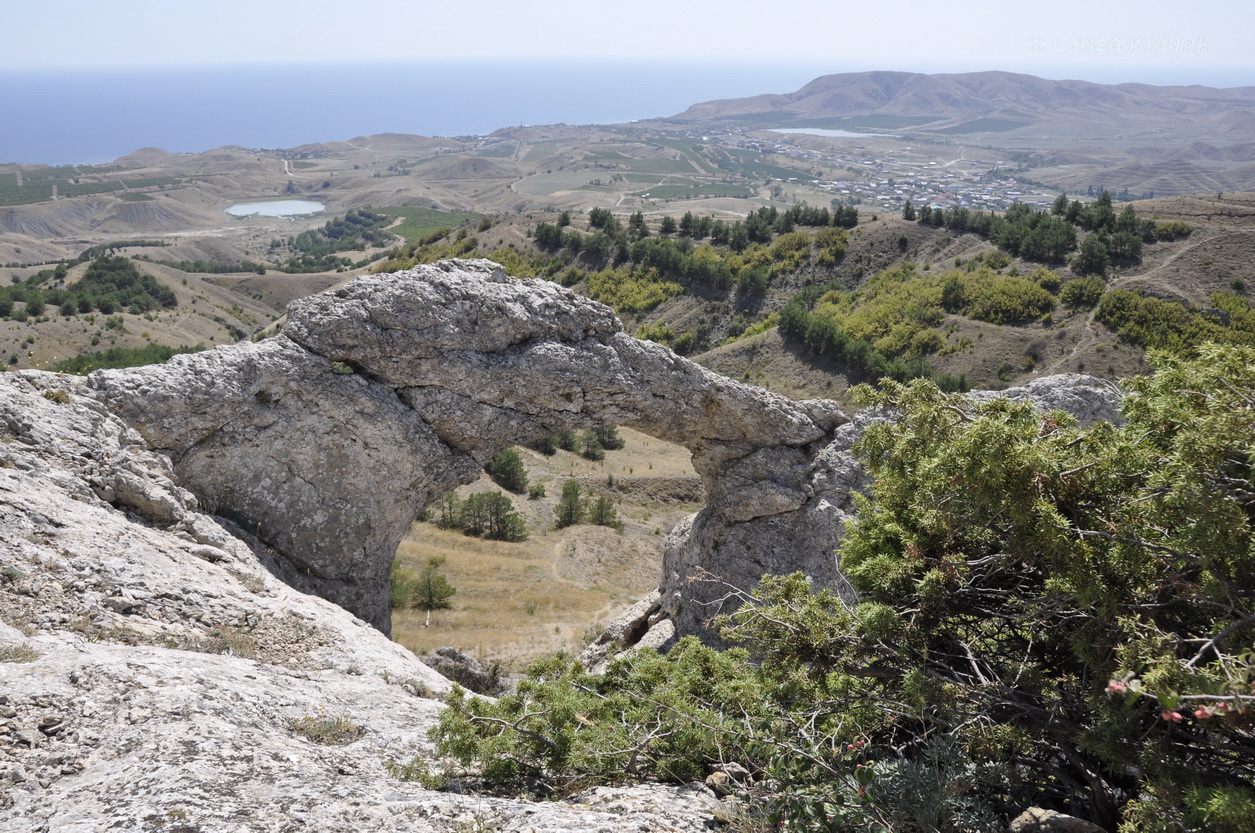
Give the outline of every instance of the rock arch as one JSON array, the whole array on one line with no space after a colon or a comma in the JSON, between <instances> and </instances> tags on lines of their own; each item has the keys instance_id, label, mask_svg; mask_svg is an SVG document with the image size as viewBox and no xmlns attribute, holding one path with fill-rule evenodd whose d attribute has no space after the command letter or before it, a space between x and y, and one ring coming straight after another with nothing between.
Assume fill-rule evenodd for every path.
<instances>
[{"instance_id":1,"label":"rock arch","mask_svg":"<svg viewBox=\"0 0 1255 833\"><path fill-rule=\"evenodd\" d=\"M660 586L665 635L699 632L722 594L717 586L687 581L700 567L739 588L751 588L764 573L805 572L816 586L848 593L833 552L853 511L851 496L868 482L851 449L866 422L885 417L864 411L851 421L829 400L795 401L721 377L655 343L626 336L613 310L546 281L512 279L490 260L443 261L397 273L361 277L339 288L293 302L281 336L177 357L164 365L93 373L86 390L142 433L151 447L168 454L183 486L194 492L208 511L230 518L274 549L283 577L345 607L385 633L390 630L388 577L398 543L418 513L438 496L479 476L484 463L501 448L542 438L561 429L622 424L688 447L707 494L707 506L673 530L667 541ZM1075 413L1084 422L1119 419L1119 390L1090 376L1070 375L1036 379L1023 388L998 393Z\"/></svg>"},{"instance_id":2,"label":"rock arch","mask_svg":"<svg viewBox=\"0 0 1255 833\"><path fill-rule=\"evenodd\" d=\"M480 475L484 462L503 447L538 439L561 429L621 424L688 447L707 491L708 507L671 534L663 578L664 604L684 632L708 614L693 605L701 594L683 581L695 566L705 566L739 584L752 584L765 570L804 569L821 585L839 579L832 553L836 523L813 468L817 457L847 420L831 401L796 402L719 376L659 345L627 336L612 310L547 281L510 279L494 262L448 261L391 274L361 277L343 287L295 301L279 337L177 357L164 365L93 373L88 382L93 394L141 432L151 446L168 454L180 479L211 512L230 518L274 549L293 577L387 633L389 629L388 576L397 545L419 511L441 494Z\"/></svg>"}]
</instances>

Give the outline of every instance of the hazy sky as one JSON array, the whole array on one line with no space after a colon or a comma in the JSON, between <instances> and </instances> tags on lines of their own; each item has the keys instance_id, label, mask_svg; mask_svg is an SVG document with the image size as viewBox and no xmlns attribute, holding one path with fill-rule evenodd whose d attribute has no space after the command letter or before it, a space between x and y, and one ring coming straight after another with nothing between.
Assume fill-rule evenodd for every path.
<instances>
[{"instance_id":1,"label":"hazy sky","mask_svg":"<svg viewBox=\"0 0 1255 833\"><path fill-rule=\"evenodd\" d=\"M1057 78L1255 85L1255 3L1245 0L1169 4L1160 0L1054 0L1026 3L994 3L965 0L850 2L831 0L684 2L680 0L550 3L515 0L476 0L466 3L401 0L48 0L6 3L0 69L205 63L358 61L388 59L626 58L643 61L689 60L825 66L834 71L893 69L933 72L1004 69Z\"/></svg>"}]
</instances>

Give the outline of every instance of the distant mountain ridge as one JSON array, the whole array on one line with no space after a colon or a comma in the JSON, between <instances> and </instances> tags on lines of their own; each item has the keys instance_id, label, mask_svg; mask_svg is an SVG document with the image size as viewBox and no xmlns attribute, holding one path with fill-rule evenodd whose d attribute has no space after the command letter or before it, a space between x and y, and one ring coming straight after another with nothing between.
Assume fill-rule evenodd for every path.
<instances>
[{"instance_id":1,"label":"distant mountain ridge","mask_svg":"<svg viewBox=\"0 0 1255 833\"><path fill-rule=\"evenodd\" d=\"M1024 74L996 71L950 74L872 71L821 76L792 93L710 101L694 105L669 120L697 122L750 120L767 126L771 116L786 124L819 120L839 120L863 117L863 127L874 130L877 125L865 117L881 117L884 128L943 133L1006 132L1041 128L1039 122L1049 118L1051 129L1084 126L1100 135L1188 129L1195 140L1201 134L1243 139L1255 132L1255 86L1220 89L1201 86L1159 86L1137 83L1111 85L1075 80L1050 80Z\"/></svg>"}]
</instances>

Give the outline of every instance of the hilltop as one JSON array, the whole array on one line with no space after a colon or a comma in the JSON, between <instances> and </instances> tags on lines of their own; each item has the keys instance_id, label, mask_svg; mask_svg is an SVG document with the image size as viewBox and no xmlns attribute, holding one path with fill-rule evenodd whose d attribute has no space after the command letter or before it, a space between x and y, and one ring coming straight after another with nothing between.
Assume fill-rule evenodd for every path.
<instances>
[{"instance_id":1,"label":"hilltop","mask_svg":"<svg viewBox=\"0 0 1255 833\"><path fill-rule=\"evenodd\" d=\"M1003 133L1021 136L1045 133L1056 139L1073 137L1114 138L1144 133L1184 141L1247 139L1255 129L1255 87L1220 89L1198 86L1157 86L1133 83L1112 85L1073 80L1048 80L1029 75L998 71L946 74L875 71L821 76L792 93L698 103L668 120L691 123L732 122L842 128L850 130L886 131L891 130L957 136Z\"/></svg>"}]
</instances>

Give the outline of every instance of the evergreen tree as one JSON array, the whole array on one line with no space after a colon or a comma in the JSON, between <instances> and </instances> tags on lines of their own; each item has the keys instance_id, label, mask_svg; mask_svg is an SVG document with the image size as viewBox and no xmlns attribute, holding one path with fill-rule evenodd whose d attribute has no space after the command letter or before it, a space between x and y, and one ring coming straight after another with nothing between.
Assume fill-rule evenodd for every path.
<instances>
[{"instance_id":1,"label":"evergreen tree","mask_svg":"<svg viewBox=\"0 0 1255 833\"><path fill-rule=\"evenodd\" d=\"M637 240L645 238L649 236L649 231L643 213L644 212L638 211L629 216L628 228L629 236L632 240Z\"/></svg>"},{"instance_id":2,"label":"evergreen tree","mask_svg":"<svg viewBox=\"0 0 1255 833\"><path fill-rule=\"evenodd\" d=\"M1106 245L1100 234L1092 233L1083 241L1079 255L1075 258L1074 267L1080 274L1105 274L1110 263L1110 256Z\"/></svg>"},{"instance_id":3,"label":"evergreen tree","mask_svg":"<svg viewBox=\"0 0 1255 833\"><path fill-rule=\"evenodd\" d=\"M619 520L615 506L607 496L598 496L588 511L588 520L590 524L609 527L620 531L624 524Z\"/></svg>"},{"instance_id":4,"label":"evergreen tree","mask_svg":"<svg viewBox=\"0 0 1255 833\"><path fill-rule=\"evenodd\" d=\"M430 626L431 611L451 608L450 598L457 592L439 570L445 559L442 555L429 558L418 575L411 590L410 605L415 608L426 612L425 626Z\"/></svg>"},{"instance_id":5,"label":"evergreen tree","mask_svg":"<svg viewBox=\"0 0 1255 833\"><path fill-rule=\"evenodd\" d=\"M488 492L475 496L482 498L485 529L484 534L485 539L511 542L519 542L527 539L526 526L521 516L515 511L509 497L499 492Z\"/></svg>"},{"instance_id":6,"label":"evergreen tree","mask_svg":"<svg viewBox=\"0 0 1255 833\"><path fill-rule=\"evenodd\" d=\"M623 448L625 444L622 438L619 434L616 426L600 426L593 429L597 439L601 446L606 450L619 450Z\"/></svg>"},{"instance_id":7,"label":"evergreen tree","mask_svg":"<svg viewBox=\"0 0 1255 833\"><path fill-rule=\"evenodd\" d=\"M599 461L605 459L605 449L601 443L595 430L587 430L581 435L580 442L580 455L586 459L594 461Z\"/></svg>"},{"instance_id":8,"label":"evergreen tree","mask_svg":"<svg viewBox=\"0 0 1255 833\"><path fill-rule=\"evenodd\" d=\"M450 491L437 500L434 511L436 525L444 529L461 529L461 502L455 491Z\"/></svg>"},{"instance_id":9,"label":"evergreen tree","mask_svg":"<svg viewBox=\"0 0 1255 833\"><path fill-rule=\"evenodd\" d=\"M582 523L586 516L587 508L584 500L581 495L581 488L575 480L568 480L563 484L562 495L554 511L555 515L555 528L561 529Z\"/></svg>"},{"instance_id":10,"label":"evergreen tree","mask_svg":"<svg viewBox=\"0 0 1255 833\"><path fill-rule=\"evenodd\" d=\"M509 448L499 452L492 457L485 469L494 482L506 490L516 494L522 494L527 491L528 483L528 474L521 458L516 450Z\"/></svg>"},{"instance_id":11,"label":"evergreen tree","mask_svg":"<svg viewBox=\"0 0 1255 833\"><path fill-rule=\"evenodd\" d=\"M536 441L527 444L529 448L546 456L552 456L557 453L558 448L556 436L551 434Z\"/></svg>"}]
</instances>

